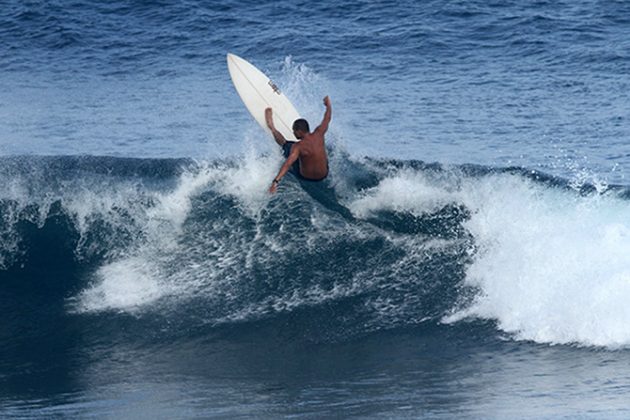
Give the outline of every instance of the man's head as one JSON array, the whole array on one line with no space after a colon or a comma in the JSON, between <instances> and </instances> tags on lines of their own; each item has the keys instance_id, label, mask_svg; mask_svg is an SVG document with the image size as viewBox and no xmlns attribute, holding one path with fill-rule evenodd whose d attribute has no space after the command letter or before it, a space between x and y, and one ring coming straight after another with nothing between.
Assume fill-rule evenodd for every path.
<instances>
[{"instance_id":1,"label":"man's head","mask_svg":"<svg viewBox=\"0 0 630 420\"><path fill-rule=\"evenodd\" d=\"M304 119L297 119L293 124L293 133L297 139L301 139L305 136L303 135L310 133L310 130L308 122Z\"/></svg>"}]
</instances>

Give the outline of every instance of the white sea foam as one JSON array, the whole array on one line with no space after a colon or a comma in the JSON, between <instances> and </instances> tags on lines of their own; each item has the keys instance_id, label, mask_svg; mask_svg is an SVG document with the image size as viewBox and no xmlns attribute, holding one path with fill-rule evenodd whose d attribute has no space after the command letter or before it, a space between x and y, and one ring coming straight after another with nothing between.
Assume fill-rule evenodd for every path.
<instances>
[{"instance_id":1,"label":"white sea foam","mask_svg":"<svg viewBox=\"0 0 630 420\"><path fill-rule=\"evenodd\" d=\"M447 186L429 182L425 175L420 172L409 170L403 170L382 180L379 185L362 193L350 203L349 208L355 216L364 218L377 211L405 211L417 215L433 212L458 198L444 188Z\"/></svg>"},{"instance_id":2,"label":"white sea foam","mask_svg":"<svg viewBox=\"0 0 630 420\"><path fill-rule=\"evenodd\" d=\"M144 199L144 206L133 207L133 198L126 194L138 228L135 240L121 255L113 259L98 270L92 283L73 300L75 310L82 311L120 310L133 312L150 306L162 298L168 297L170 303L202 294L211 298L213 293L224 296L229 289L225 282L237 264L253 245L246 242L245 234L239 231L240 226L230 227L229 221L211 218L191 221L186 231L182 230L190 215L195 197L210 190L224 197L233 197L240 214L256 220L260 212L272 198L268 192L269 185L281 163L280 152L261 155L259 149L255 145L256 133L248 132L250 146L240 161L211 164L200 163L180 176L177 184L171 191L150 193ZM76 215L102 214L116 204L97 204L109 201L101 198L83 196L79 203L87 202L83 208L78 204L74 205ZM270 238L261 236L259 245L277 251L283 247ZM228 229L229 236L217 241L214 230L221 231L224 237ZM126 206L118 196L109 198L120 206ZM217 291L218 285L222 285L223 291ZM103 205L105 209L93 208Z\"/></svg>"},{"instance_id":3,"label":"white sea foam","mask_svg":"<svg viewBox=\"0 0 630 420\"><path fill-rule=\"evenodd\" d=\"M133 257L120 260L102 267L97 271L95 283L80 294L75 309L81 312L93 312L107 310L133 312L145 305L158 299L167 293L167 286L159 281L161 277L156 265L146 258Z\"/></svg>"},{"instance_id":4,"label":"white sea foam","mask_svg":"<svg viewBox=\"0 0 630 420\"><path fill-rule=\"evenodd\" d=\"M24 206L7 206L0 214L0 269L5 269L12 261L18 253L19 236L14 228L19 218L19 214ZM20 198L28 194L22 184L15 179L9 181L3 189L0 189L0 199L7 200L20 203Z\"/></svg>"},{"instance_id":5,"label":"white sea foam","mask_svg":"<svg viewBox=\"0 0 630 420\"><path fill-rule=\"evenodd\" d=\"M83 312L107 310L121 310L134 311L176 291L169 279L168 269L173 263L171 256L177 253L179 247L178 240L183 225L191 210L193 197L205 188L215 176L214 170L203 167L197 170L184 172L180 177L178 184L171 192L153 192L145 205L138 207L133 205L133 199L126 203L116 199L112 201L134 213L134 221L137 226L137 236L123 253L97 270L94 281L73 300L75 309ZM94 205L102 206L104 199L86 200L92 204L80 211L75 209L76 213L90 215L95 213ZM105 209L111 208L113 204L106 204Z\"/></svg>"},{"instance_id":6,"label":"white sea foam","mask_svg":"<svg viewBox=\"0 0 630 420\"><path fill-rule=\"evenodd\" d=\"M296 63L290 56L285 58L282 69L282 73L278 81L284 92L296 107L302 118L306 118L309 122L312 128L319 124L323 116L324 108L322 101L325 95L335 96L330 92L331 88L327 81L303 63Z\"/></svg>"},{"instance_id":7,"label":"white sea foam","mask_svg":"<svg viewBox=\"0 0 630 420\"><path fill-rule=\"evenodd\" d=\"M264 146L272 143L266 138L262 139L251 132L248 132L245 152L243 157L236 165L224 166L214 170L214 182L218 191L225 195L234 197L245 212L253 217L266 205L270 198L268 190L282 163L282 157L278 145L270 150ZM261 153L261 147L268 150L266 154ZM256 144L263 143L263 145Z\"/></svg>"},{"instance_id":8,"label":"white sea foam","mask_svg":"<svg viewBox=\"0 0 630 420\"><path fill-rule=\"evenodd\" d=\"M498 174L475 178L460 176L458 182L430 180L420 174L402 170L387 177L377 186L358 196L349 206L357 217L366 217L378 210L404 211L416 214L430 212L449 202L465 204L472 216L464 225L473 236L478 250L466 274L465 283L480 290L472 305L456 309L443 321L454 322L469 317L495 320L500 328L520 339L544 343L589 345L613 347L630 346L630 308L627 303L630 295L630 203L610 192L583 196L575 191L549 187L517 175Z\"/></svg>"},{"instance_id":9,"label":"white sea foam","mask_svg":"<svg viewBox=\"0 0 630 420\"><path fill-rule=\"evenodd\" d=\"M464 200L473 210L472 218L466 225L479 246L479 252L467 273L466 283L480 288L481 292L472 306L458 312L446 320L453 320L466 316L495 319L502 330L515 334L517 338L548 343L570 343L613 347L630 345L630 311L626 302L630 299L630 203L611 195L594 195L583 197L573 192L550 189L516 177L503 176L486 178L465 192Z\"/></svg>"}]
</instances>

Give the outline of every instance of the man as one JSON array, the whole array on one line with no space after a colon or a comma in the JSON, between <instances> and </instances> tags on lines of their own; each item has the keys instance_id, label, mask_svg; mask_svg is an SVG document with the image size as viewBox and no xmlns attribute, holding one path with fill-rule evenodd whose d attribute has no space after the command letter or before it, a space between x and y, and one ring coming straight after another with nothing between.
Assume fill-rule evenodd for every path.
<instances>
[{"instance_id":1,"label":"man","mask_svg":"<svg viewBox=\"0 0 630 420\"><path fill-rule=\"evenodd\" d=\"M323 101L326 108L322 123L311 133L307 120L297 119L293 124L293 133L299 142L288 142L281 133L274 126L271 107L265 110L266 123L273 135L275 140L283 149L284 156L287 158L270 187L268 192L275 193L278 185L283 176L293 167L292 173L301 178L312 181L320 181L326 178L328 174L328 163L325 145L324 137L331 119L332 109L330 99L327 95Z\"/></svg>"}]
</instances>

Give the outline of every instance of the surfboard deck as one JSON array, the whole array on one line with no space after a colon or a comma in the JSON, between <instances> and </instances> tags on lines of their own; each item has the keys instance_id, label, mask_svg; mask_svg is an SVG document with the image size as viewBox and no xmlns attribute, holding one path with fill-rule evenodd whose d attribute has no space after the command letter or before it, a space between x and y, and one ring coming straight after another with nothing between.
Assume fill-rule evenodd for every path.
<instances>
[{"instance_id":1,"label":"surfboard deck","mask_svg":"<svg viewBox=\"0 0 630 420\"><path fill-rule=\"evenodd\" d=\"M292 126L294 121L301 117L293 105L273 81L251 63L236 55L227 53L227 63L229 72L234 85L245 106L256 121L265 131L272 135L266 124L265 117L265 108L272 107L274 123L277 130L289 141L299 141L293 134Z\"/></svg>"}]
</instances>

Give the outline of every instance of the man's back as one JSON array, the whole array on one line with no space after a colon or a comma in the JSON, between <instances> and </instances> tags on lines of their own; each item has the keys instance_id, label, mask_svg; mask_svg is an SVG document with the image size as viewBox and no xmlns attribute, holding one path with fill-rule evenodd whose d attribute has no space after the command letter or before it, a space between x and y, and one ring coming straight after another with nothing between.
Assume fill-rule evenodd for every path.
<instances>
[{"instance_id":1,"label":"man's back","mask_svg":"<svg viewBox=\"0 0 630 420\"><path fill-rule=\"evenodd\" d=\"M323 133L316 132L306 134L303 138L297 145L299 151L300 171L302 176L311 179L321 179L327 176L328 172L328 165L324 137Z\"/></svg>"},{"instance_id":2,"label":"man's back","mask_svg":"<svg viewBox=\"0 0 630 420\"><path fill-rule=\"evenodd\" d=\"M309 132L309 126L307 121L303 119L296 120L293 124L293 131L296 138L302 140L299 142L289 142L284 137L275 127L273 123L272 109L268 107L265 111L266 122L276 141L283 149L284 154L287 159L280 169L277 175L269 189L270 193L274 193L280 180L289 170L295 163L299 168L293 167L295 174L305 179L313 181L320 181L327 177L328 173L328 164L324 136L327 131L331 119L332 111L330 99L327 95L323 100L326 110L322 122L313 132Z\"/></svg>"}]
</instances>

